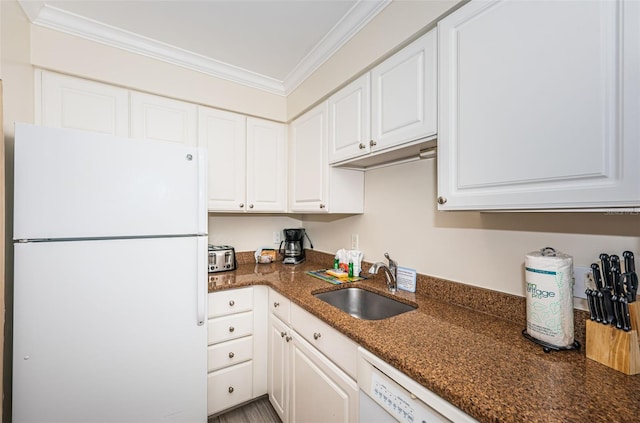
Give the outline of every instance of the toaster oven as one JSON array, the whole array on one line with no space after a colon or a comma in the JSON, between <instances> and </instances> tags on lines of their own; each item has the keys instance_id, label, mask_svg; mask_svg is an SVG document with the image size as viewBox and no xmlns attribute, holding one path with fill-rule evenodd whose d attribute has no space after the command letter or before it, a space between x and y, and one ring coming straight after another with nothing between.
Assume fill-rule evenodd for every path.
<instances>
[{"instance_id":1,"label":"toaster oven","mask_svg":"<svg viewBox=\"0 0 640 423\"><path fill-rule=\"evenodd\" d=\"M210 273L228 271L236 269L235 251L233 247L226 245L208 245L208 272Z\"/></svg>"}]
</instances>

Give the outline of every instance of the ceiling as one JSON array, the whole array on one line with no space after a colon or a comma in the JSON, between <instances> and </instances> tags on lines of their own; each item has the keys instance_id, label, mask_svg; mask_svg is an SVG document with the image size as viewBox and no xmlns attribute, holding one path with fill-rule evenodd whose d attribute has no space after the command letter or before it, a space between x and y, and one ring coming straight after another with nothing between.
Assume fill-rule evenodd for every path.
<instances>
[{"instance_id":1,"label":"ceiling","mask_svg":"<svg viewBox=\"0 0 640 423\"><path fill-rule=\"evenodd\" d=\"M71 0L18 0L32 23L75 35L260 89L287 96L292 91L384 8L392 0Z\"/></svg>"}]
</instances>

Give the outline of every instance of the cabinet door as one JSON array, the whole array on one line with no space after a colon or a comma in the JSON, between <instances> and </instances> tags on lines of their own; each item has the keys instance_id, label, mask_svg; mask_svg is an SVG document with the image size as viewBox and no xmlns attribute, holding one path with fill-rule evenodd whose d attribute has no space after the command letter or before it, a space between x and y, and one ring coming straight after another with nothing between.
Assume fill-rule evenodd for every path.
<instances>
[{"instance_id":1,"label":"cabinet door","mask_svg":"<svg viewBox=\"0 0 640 423\"><path fill-rule=\"evenodd\" d=\"M36 91L38 97L36 108L36 123L50 127L76 129L98 132L125 137L129 137L129 95L127 90L117 87L82 79L45 71L36 71L36 78L40 86Z\"/></svg>"},{"instance_id":2,"label":"cabinet door","mask_svg":"<svg viewBox=\"0 0 640 423\"><path fill-rule=\"evenodd\" d=\"M175 142L191 146L197 146L197 105L153 95L131 91L131 137L136 138Z\"/></svg>"},{"instance_id":3,"label":"cabinet door","mask_svg":"<svg viewBox=\"0 0 640 423\"><path fill-rule=\"evenodd\" d=\"M246 138L247 146L246 164L247 184L246 192L247 204L247 212L286 212L286 188L287 168L286 145L286 125L261 119L249 117L247 121L247 134Z\"/></svg>"},{"instance_id":4,"label":"cabinet door","mask_svg":"<svg viewBox=\"0 0 640 423\"><path fill-rule=\"evenodd\" d=\"M295 333L291 348L291 364L290 387L291 391L290 420L294 422L353 422L358 420L358 389L356 383L324 356L308 344Z\"/></svg>"},{"instance_id":5,"label":"cabinet door","mask_svg":"<svg viewBox=\"0 0 640 423\"><path fill-rule=\"evenodd\" d=\"M328 134L329 152L329 163L334 163L369 153L371 137L370 126L371 107L370 94L370 73L362 76L329 98L328 102L329 108L329 130Z\"/></svg>"},{"instance_id":6,"label":"cabinet door","mask_svg":"<svg viewBox=\"0 0 640 423\"><path fill-rule=\"evenodd\" d=\"M269 315L269 329L268 344L269 348L268 361L268 393L270 402L278 414L283 423L289 422L288 404L289 388L289 343L291 339L291 330L274 315Z\"/></svg>"},{"instance_id":7,"label":"cabinet door","mask_svg":"<svg viewBox=\"0 0 640 423\"><path fill-rule=\"evenodd\" d=\"M371 151L387 148L437 134L437 68L436 31L432 30L373 69L371 73L372 95L372 142Z\"/></svg>"},{"instance_id":8,"label":"cabinet door","mask_svg":"<svg viewBox=\"0 0 640 423\"><path fill-rule=\"evenodd\" d=\"M199 106L199 114L198 118L199 124L198 136L199 146L208 149L208 210L213 211L245 211L245 190L246 182L245 177L246 117L239 114Z\"/></svg>"},{"instance_id":9,"label":"cabinet door","mask_svg":"<svg viewBox=\"0 0 640 423\"><path fill-rule=\"evenodd\" d=\"M640 99L639 78L630 76L640 74L639 4L635 1L567 2L473 1L439 22L440 119L438 141L438 200L440 209L524 209L634 206L640 204L640 142Z\"/></svg>"},{"instance_id":10,"label":"cabinet door","mask_svg":"<svg viewBox=\"0 0 640 423\"><path fill-rule=\"evenodd\" d=\"M327 128L328 104L324 102L291 123L290 128L290 141L291 163L290 179L291 201L290 208L292 212L327 212L326 202L327 194L326 190L328 166L327 157Z\"/></svg>"}]
</instances>

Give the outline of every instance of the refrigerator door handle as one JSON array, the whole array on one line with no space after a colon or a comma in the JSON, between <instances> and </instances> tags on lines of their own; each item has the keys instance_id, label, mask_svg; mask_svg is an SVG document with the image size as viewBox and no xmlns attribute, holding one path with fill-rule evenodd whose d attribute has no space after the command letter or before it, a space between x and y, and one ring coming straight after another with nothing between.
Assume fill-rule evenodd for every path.
<instances>
[{"instance_id":1,"label":"refrigerator door handle","mask_svg":"<svg viewBox=\"0 0 640 423\"><path fill-rule=\"evenodd\" d=\"M207 258L208 254L207 245L207 237L203 236L198 237L197 252L197 279L196 283L197 315L197 325L200 326L204 325L206 316L206 300L208 288L207 267Z\"/></svg>"},{"instance_id":2,"label":"refrigerator door handle","mask_svg":"<svg viewBox=\"0 0 640 423\"><path fill-rule=\"evenodd\" d=\"M205 148L198 148L198 182L199 180L198 189L198 233L203 234L207 234L208 222L208 180L207 182L208 158Z\"/></svg>"}]
</instances>

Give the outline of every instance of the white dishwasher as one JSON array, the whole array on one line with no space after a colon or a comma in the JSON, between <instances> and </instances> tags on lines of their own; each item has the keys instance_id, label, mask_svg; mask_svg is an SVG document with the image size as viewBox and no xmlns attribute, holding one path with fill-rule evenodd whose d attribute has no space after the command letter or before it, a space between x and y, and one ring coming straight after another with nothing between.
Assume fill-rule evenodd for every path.
<instances>
[{"instance_id":1,"label":"white dishwasher","mask_svg":"<svg viewBox=\"0 0 640 423\"><path fill-rule=\"evenodd\" d=\"M439 423L444 422L467 423L478 423L475 419L468 415L363 348L358 349L358 371L357 375L360 405L359 419L360 423Z\"/></svg>"}]
</instances>

